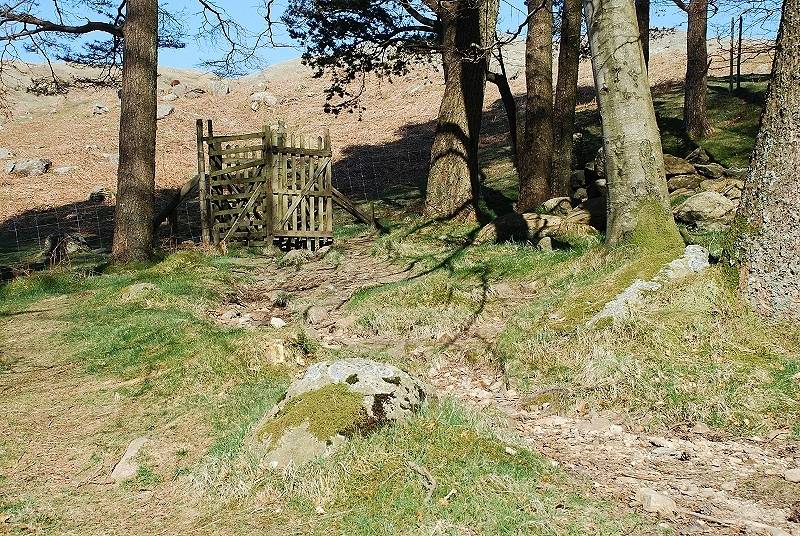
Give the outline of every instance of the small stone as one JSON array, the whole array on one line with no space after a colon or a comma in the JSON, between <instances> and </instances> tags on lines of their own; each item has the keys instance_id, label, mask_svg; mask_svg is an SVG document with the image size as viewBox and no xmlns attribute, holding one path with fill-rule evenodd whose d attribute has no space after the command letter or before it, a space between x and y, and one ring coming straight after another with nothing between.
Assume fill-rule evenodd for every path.
<instances>
[{"instance_id":1,"label":"small stone","mask_svg":"<svg viewBox=\"0 0 800 536\"><path fill-rule=\"evenodd\" d=\"M128 480L134 477L138 471L139 465L136 460L142 447L148 442L148 438L144 437L140 437L131 441L122 457L112 470L111 479L118 483Z\"/></svg>"},{"instance_id":2,"label":"small stone","mask_svg":"<svg viewBox=\"0 0 800 536\"><path fill-rule=\"evenodd\" d=\"M250 103L254 103L265 104L268 106L276 106L278 103L278 98L272 94L265 91L261 91L251 94L249 98Z\"/></svg>"},{"instance_id":3,"label":"small stone","mask_svg":"<svg viewBox=\"0 0 800 536\"><path fill-rule=\"evenodd\" d=\"M507 446L505 447L505 451L508 455L512 456L514 456L517 454L517 450L509 446Z\"/></svg>"},{"instance_id":4,"label":"small stone","mask_svg":"<svg viewBox=\"0 0 800 536\"><path fill-rule=\"evenodd\" d=\"M184 98L188 99L192 99L197 98L205 94L205 90L204 90L200 88L194 88L184 93Z\"/></svg>"},{"instance_id":5,"label":"small stone","mask_svg":"<svg viewBox=\"0 0 800 536\"><path fill-rule=\"evenodd\" d=\"M735 490L737 485L738 484L734 481L727 481L722 484L721 489L725 491L731 492Z\"/></svg>"},{"instance_id":6,"label":"small stone","mask_svg":"<svg viewBox=\"0 0 800 536\"><path fill-rule=\"evenodd\" d=\"M796 468L785 471L784 476L785 480L792 483L800 483L800 468Z\"/></svg>"},{"instance_id":7,"label":"small stone","mask_svg":"<svg viewBox=\"0 0 800 536\"><path fill-rule=\"evenodd\" d=\"M677 507L675 501L669 497L654 490L649 488L640 488L636 494L636 501L641 504L646 512L657 513L660 515L667 516L673 514Z\"/></svg>"},{"instance_id":8,"label":"small stone","mask_svg":"<svg viewBox=\"0 0 800 536\"><path fill-rule=\"evenodd\" d=\"M287 324L284 320L278 317L271 317L270 321L270 325L274 328L279 329L285 327Z\"/></svg>"},{"instance_id":9,"label":"small stone","mask_svg":"<svg viewBox=\"0 0 800 536\"><path fill-rule=\"evenodd\" d=\"M94 104L92 111L93 116L94 115L102 115L109 112L109 109L105 106L101 104Z\"/></svg>"},{"instance_id":10,"label":"small stone","mask_svg":"<svg viewBox=\"0 0 800 536\"><path fill-rule=\"evenodd\" d=\"M107 202L111 200L113 196L112 192L108 188L101 186L95 186L90 192L88 198L89 202L99 203L103 203Z\"/></svg>"},{"instance_id":11,"label":"small stone","mask_svg":"<svg viewBox=\"0 0 800 536\"><path fill-rule=\"evenodd\" d=\"M59 167L53 168L53 173L57 175L62 175L70 173L74 168L75 167L69 166L61 166Z\"/></svg>"},{"instance_id":12,"label":"small stone","mask_svg":"<svg viewBox=\"0 0 800 536\"><path fill-rule=\"evenodd\" d=\"M0 148L0 159L8 159L13 157L14 155L11 151L5 148Z\"/></svg>"},{"instance_id":13,"label":"small stone","mask_svg":"<svg viewBox=\"0 0 800 536\"><path fill-rule=\"evenodd\" d=\"M44 174L51 168L52 164L51 160L43 158L38 158L34 159L29 159L14 161L12 161L6 164L5 169L6 173L22 176L36 176Z\"/></svg>"},{"instance_id":14,"label":"small stone","mask_svg":"<svg viewBox=\"0 0 800 536\"><path fill-rule=\"evenodd\" d=\"M171 102L177 100L179 97L173 93L169 93L161 97L162 101L167 102Z\"/></svg>"},{"instance_id":15,"label":"small stone","mask_svg":"<svg viewBox=\"0 0 800 536\"><path fill-rule=\"evenodd\" d=\"M552 241L551 237L544 237L537 242L537 247L539 250L548 252L553 250Z\"/></svg>"},{"instance_id":16,"label":"small stone","mask_svg":"<svg viewBox=\"0 0 800 536\"><path fill-rule=\"evenodd\" d=\"M134 284L127 287L122 291L121 298L124 301L131 301L143 298L158 290L158 287L152 283L143 282Z\"/></svg>"},{"instance_id":17,"label":"small stone","mask_svg":"<svg viewBox=\"0 0 800 536\"><path fill-rule=\"evenodd\" d=\"M695 166L683 159L669 154L663 154L666 176L670 177L674 175L695 174Z\"/></svg>"},{"instance_id":18,"label":"small stone","mask_svg":"<svg viewBox=\"0 0 800 536\"><path fill-rule=\"evenodd\" d=\"M306 315L306 321L311 325L320 325L326 322L330 317L329 313L325 308L318 306L312 306L307 310Z\"/></svg>"},{"instance_id":19,"label":"small stone","mask_svg":"<svg viewBox=\"0 0 800 536\"><path fill-rule=\"evenodd\" d=\"M163 119L172 114L175 109L173 105L166 103L157 105L156 115L156 119L159 120Z\"/></svg>"},{"instance_id":20,"label":"small stone","mask_svg":"<svg viewBox=\"0 0 800 536\"><path fill-rule=\"evenodd\" d=\"M687 161L693 164L707 164L711 162L710 157L702 147L698 147L688 154L686 158Z\"/></svg>"},{"instance_id":21,"label":"small stone","mask_svg":"<svg viewBox=\"0 0 800 536\"><path fill-rule=\"evenodd\" d=\"M711 429L705 423L699 422L693 426L693 427L691 431L696 434L707 434L711 432Z\"/></svg>"},{"instance_id":22,"label":"small stone","mask_svg":"<svg viewBox=\"0 0 800 536\"><path fill-rule=\"evenodd\" d=\"M209 89L212 94L216 96L224 96L230 94L230 84L227 80L221 79L212 81L209 85Z\"/></svg>"},{"instance_id":23,"label":"small stone","mask_svg":"<svg viewBox=\"0 0 800 536\"><path fill-rule=\"evenodd\" d=\"M237 310L233 309L231 309L221 314L220 319L224 321L228 321L232 320L241 316L241 312Z\"/></svg>"},{"instance_id":24,"label":"small stone","mask_svg":"<svg viewBox=\"0 0 800 536\"><path fill-rule=\"evenodd\" d=\"M699 164L695 165L697 172L707 177L714 179L718 179L724 177L726 173L726 169L721 165L717 163L711 163L707 164Z\"/></svg>"},{"instance_id":25,"label":"small stone","mask_svg":"<svg viewBox=\"0 0 800 536\"><path fill-rule=\"evenodd\" d=\"M100 156L104 159L110 163L115 164L119 164L119 153L101 153Z\"/></svg>"}]
</instances>

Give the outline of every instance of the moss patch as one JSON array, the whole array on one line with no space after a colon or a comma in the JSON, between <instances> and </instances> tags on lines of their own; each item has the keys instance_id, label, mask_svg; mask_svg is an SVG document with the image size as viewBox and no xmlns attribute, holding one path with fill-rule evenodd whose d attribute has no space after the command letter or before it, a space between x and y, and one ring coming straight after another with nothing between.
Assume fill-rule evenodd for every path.
<instances>
[{"instance_id":1,"label":"moss patch","mask_svg":"<svg viewBox=\"0 0 800 536\"><path fill-rule=\"evenodd\" d=\"M683 246L684 242L674 222L671 211L656 201L643 201L637 209L636 226L631 237L631 243L644 250L655 252L668 251L672 250L678 252Z\"/></svg>"},{"instance_id":2,"label":"moss patch","mask_svg":"<svg viewBox=\"0 0 800 536\"><path fill-rule=\"evenodd\" d=\"M339 433L347 435L368 424L366 411L362 404L364 398L361 394L351 391L345 384L331 384L317 390L306 393L288 401L277 416L262 425L256 434L260 441L268 437L274 441L281 437L285 431L308 422L308 431L321 440L326 440Z\"/></svg>"}]
</instances>

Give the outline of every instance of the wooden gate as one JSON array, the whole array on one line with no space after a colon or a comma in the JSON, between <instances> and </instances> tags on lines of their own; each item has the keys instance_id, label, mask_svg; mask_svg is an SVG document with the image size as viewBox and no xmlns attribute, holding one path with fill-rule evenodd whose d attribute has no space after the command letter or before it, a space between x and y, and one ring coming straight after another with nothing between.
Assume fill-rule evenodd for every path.
<instances>
[{"instance_id":1,"label":"wooden gate","mask_svg":"<svg viewBox=\"0 0 800 536\"><path fill-rule=\"evenodd\" d=\"M214 136L212 120L207 120L205 132L202 120L197 120L198 174L202 232L204 242L217 244L234 241L250 245L262 246L277 242L292 246L317 247L333 239L333 196L340 193L332 186L331 161L332 153L329 133L310 137L287 131L281 124L276 128L266 126L258 133Z\"/></svg>"}]
</instances>

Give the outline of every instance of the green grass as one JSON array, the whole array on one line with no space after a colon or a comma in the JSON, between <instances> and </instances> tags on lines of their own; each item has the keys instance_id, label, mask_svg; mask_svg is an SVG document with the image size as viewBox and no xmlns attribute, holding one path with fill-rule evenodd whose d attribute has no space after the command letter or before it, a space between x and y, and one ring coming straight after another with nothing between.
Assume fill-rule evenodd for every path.
<instances>
[{"instance_id":1,"label":"green grass","mask_svg":"<svg viewBox=\"0 0 800 536\"><path fill-rule=\"evenodd\" d=\"M278 514L271 517L271 526L292 526L292 519L304 518L303 533L363 535L426 534L437 530L444 534L657 534L653 526L634 515L621 512L611 504L594 498L586 486L570 480L546 459L526 449L510 445L491 432L480 420L468 415L448 400L428 407L407 422L380 430L366 437L354 437L328 460L321 460L289 472L286 479L271 476L253 485L256 495L271 500L265 506ZM230 517L231 513L223 506L207 514L209 518ZM234 471L226 478L238 481L242 473ZM229 499L246 507L249 499Z\"/></svg>"},{"instance_id":2,"label":"green grass","mask_svg":"<svg viewBox=\"0 0 800 536\"><path fill-rule=\"evenodd\" d=\"M682 124L683 86L653 89L653 100L659 126L662 136L663 151L683 158L699 144L717 161L727 167L746 168L753 148L766 93L767 83L763 81L752 81L744 82L740 91L733 94L727 93L727 82L710 80L707 100L709 116L714 132L704 140L692 141L686 136ZM599 114L596 109L578 111L576 118L576 131L582 133L582 142L575 146L575 157L579 168L587 162L593 161L598 150L602 144Z\"/></svg>"},{"instance_id":3,"label":"green grass","mask_svg":"<svg viewBox=\"0 0 800 536\"><path fill-rule=\"evenodd\" d=\"M709 116L714 132L699 143L713 159L727 167L746 168L753 148L765 99L766 82L744 82L740 91L728 94L727 82L709 81L707 101ZM680 86L667 92L654 95L654 102L662 134L662 144L665 152L683 157L696 147L696 144L687 138L682 128L683 91Z\"/></svg>"},{"instance_id":4,"label":"green grass","mask_svg":"<svg viewBox=\"0 0 800 536\"><path fill-rule=\"evenodd\" d=\"M769 326L739 302L722 268L713 268L702 275L675 283L654 295L628 320L617 325L592 328L579 324L565 333L559 319L554 319L535 306L521 311L498 341L500 352L521 389L538 392L546 388L554 388L556 406L568 410L579 401L588 402L598 409L613 409L624 412L641 425L654 428L701 422L738 434L760 433L783 427L800 431L800 384L791 378L800 368L800 329L795 325ZM597 281L584 287L584 293L600 293Z\"/></svg>"}]
</instances>

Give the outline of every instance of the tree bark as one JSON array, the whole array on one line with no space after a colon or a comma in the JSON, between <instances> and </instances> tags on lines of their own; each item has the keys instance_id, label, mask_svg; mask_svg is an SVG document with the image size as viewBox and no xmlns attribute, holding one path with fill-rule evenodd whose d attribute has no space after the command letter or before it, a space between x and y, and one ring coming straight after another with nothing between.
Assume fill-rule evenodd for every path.
<instances>
[{"instance_id":1,"label":"tree bark","mask_svg":"<svg viewBox=\"0 0 800 536\"><path fill-rule=\"evenodd\" d=\"M530 212L550 197L550 179L553 157L553 132L552 37L552 0L529 0L528 5L529 18L525 57L526 85L525 125L523 142L519 156L520 187L517 208L517 212Z\"/></svg>"},{"instance_id":2,"label":"tree bark","mask_svg":"<svg viewBox=\"0 0 800 536\"><path fill-rule=\"evenodd\" d=\"M650 22L650 0L635 0L636 11L637 17L637 21L644 59L646 67L649 67Z\"/></svg>"},{"instance_id":3,"label":"tree bark","mask_svg":"<svg viewBox=\"0 0 800 536\"><path fill-rule=\"evenodd\" d=\"M709 121L706 102L708 61L707 44L707 32L708 0L691 0L685 8L688 16L687 37L687 62L684 91L684 108L683 113L684 127L689 137L695 139L700 139L711 133L712 129Z\"/></svg>"},{"instance_id":4,"label":"tree bark","mask_svg":"<svg viewBox=\"0 0 800 536\"><path fill-rule=\"evenodd\" d=\"M581 0L565 0L562 13L557 79L556 84L554 111L554 130L551 196L558 197L570 195L570 183L573 153L573 138L575 123L575 111L577 95L581 24Z\"/></svg>"},{"instance_id":5,"label":"tree bark","mask_svg":"<svg viewBox=\"0 0 800 536\"><path fill-rule=\"evenodd\" d=\"M800 85L797 80L800 69L800 0L785 0L772 72L772 80L748 175L745 182L735 228L738 232L737 251L740 264L740 291L759 313L772 317L800 320L800 179Z\"/></svg>"},{"instance_id":6,"label":"tree bark","mask_svg":"<svg viewBox=\"0 0 800 536\"><path fill-rule=\"evenodd\" d=\"M124 27L123 69L119 147L118 188L112 253L116 262L142 261L151 258L153 246L153 222L155 177L157 41L158 21L158 0L128 0L126 8L126 19Z\"/></svg>"},{"instance_id":7,"label":"tree bark","mask_svg":"<svg viewBox=\"0 0 800 536\"><path fill-rule=\"evenodd\" d=\"M443 25L442 54L445 73L445 89L440 108L431 155L431 162L427 185L425 216L433 218L472 221L476 220L479 189L478 145L490 45L494 38L499 0L459 0L451 2L441 2L440 16Z\"/></svg>"},{"instance_id":8,"label":"tree bark","mask_svg":"<svg viewBox=\"0 0 800 536\"><path fill-rule=\"evenodd\" d=\"M594 77L601 117L607 186L607 244L633 243L650 251L672 249L683 244L672 216L667 189L660 135L657 125L639 35L634 5L630 0L584 0L584 10L588 27Z\"/></svg>"}]
</instances>

